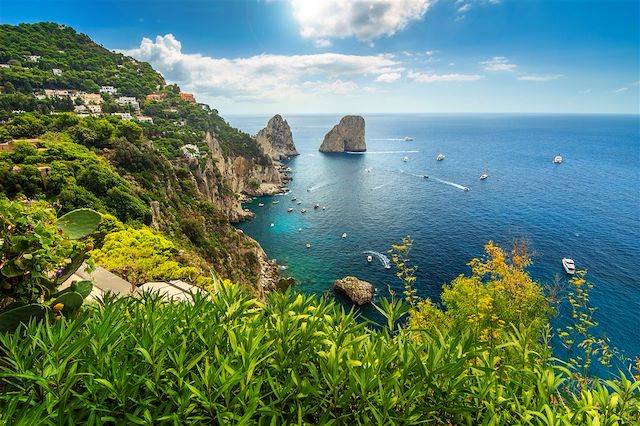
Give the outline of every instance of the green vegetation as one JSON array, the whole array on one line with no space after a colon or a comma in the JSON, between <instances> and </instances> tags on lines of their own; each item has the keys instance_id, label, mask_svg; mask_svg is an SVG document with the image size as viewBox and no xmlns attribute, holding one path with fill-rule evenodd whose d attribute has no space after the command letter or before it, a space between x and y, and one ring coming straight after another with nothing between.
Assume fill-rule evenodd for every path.
<instances>
[{"instance_id":1,"label":"green vegetation","mask_svg":"<svg viewBox=\"0 0 640 426\"><path fill-rule=\"evenodd\" d=\"M200 297L193 303L165 303L156 298L107 300L89 308L77 320L31 324L22 335L0 335L0 388L1 422L8 424L378 424L628 425L639 421L638 381L623 377L620 381L594 381L576 391L572 373L551 357L547 343L531 342L532 329L522 325L504 333L502 345L493 348L474 337L468 328L455 327L436 332L397 327L400 314L408 309L399 302L382 302L379 308L392 326L371 329L333 302L288 292L270 294L265 305L237 287L227 284L208 300Z\"/></svg>"}]
</instances>

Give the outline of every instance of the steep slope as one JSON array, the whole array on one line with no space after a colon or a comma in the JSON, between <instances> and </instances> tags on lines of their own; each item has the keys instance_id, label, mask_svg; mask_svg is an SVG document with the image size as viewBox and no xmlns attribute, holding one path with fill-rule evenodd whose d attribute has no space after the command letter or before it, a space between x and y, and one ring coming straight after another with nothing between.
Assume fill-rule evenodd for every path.
<instances>
[{"instance_id":1,"label":"steep slope","mask_svg":"<svg viewBox=\"0 0 640 426\"><path fill-rule=\"evenodd\" d=\"M0 142L7 142L0 151L0 190L12 197L45 198L59 205L62 213L76 207L90 207L112 214L131 226L150 225L204 258L218 275L255 288L260 293L274 287L278 278L277 266L269 262L258 244L231 226L230 222L252 217L241 208L240 202L245 196L278 192L282 181L277 166L252 137L232 127L207 105L197 104L191 95L180 93L180 87L165 84L164 79L147 64L105 49L68 27L47 23L0 27ZM14 143L18 138L31 138L30 143Z\"/></svg>"}]
</instances>

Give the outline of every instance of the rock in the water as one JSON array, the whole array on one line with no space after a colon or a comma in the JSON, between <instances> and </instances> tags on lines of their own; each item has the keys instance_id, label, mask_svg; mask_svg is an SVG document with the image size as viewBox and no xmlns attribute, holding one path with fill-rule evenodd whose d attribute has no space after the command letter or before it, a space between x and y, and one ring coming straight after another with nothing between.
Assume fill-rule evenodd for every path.
<instances>
[{"instance_id":1,"label":"rock in the water","mask_svg":"<svg viewBox=\"0 0 640 426\"><path fill-rule=\"evenodd\" d=\"M374 286L370 283L359 279L353 276L348 276L342 279L336 280L333 286L334 291L339 291L346 295L352 302L361 305L372 302L374 296L375 290Z\"/></svg>"},{"instance_id":2,"label":"rock in the water","mask_svg":"<svg viewBox=\"0 0 640 426\"><path fill-rule=\"evenodd\" d=\"M294 144L291 131L287 121L283 119L280 115L274 115L269 121L266 127L257 134L255 138L265 154L276 160L280 160L292 156L300 155L299 154Z\"/></svg>"},{"instance_id":3,"label":"rock in the water","mask_svg":"<svg viewBox=\"0 0 640 426\"><path fill-rule=\"evenodd\" d=\"M338 125L334 126L332 130L325 135L323 142L319 149L320 152L362 152L366 151L365 136L365 123L364 118L360 116L349 115L343 117Z\"/></svg>"}]
</instances>

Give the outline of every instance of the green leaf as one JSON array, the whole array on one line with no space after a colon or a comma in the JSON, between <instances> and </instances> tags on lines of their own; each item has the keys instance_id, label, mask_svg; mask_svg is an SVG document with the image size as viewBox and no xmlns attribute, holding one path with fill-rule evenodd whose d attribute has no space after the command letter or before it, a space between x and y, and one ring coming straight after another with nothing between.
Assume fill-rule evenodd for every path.
<instances>
[{"instance_id":1,"label":"green leaf","mask_svg":"<svg viewBox=\"0 0 640 426\"><path fill-rule=\"evenodd\" d=\"M69 212L58 219L57 226L71 239L79 239L88 235L96 229L100 223L101 219L101 215L93 210L84 208L86 209L79 209Z\"/></svg>"},{"instance_id":2,"label":"green leaf","mask_svg":"<svg viewBox=\"0 0 640 426\"><path fill-rule=\"evenodd\" d=\"M22 324L28 324L32 319L41 320L46 318L50 312L46 306L41 304L30 304L17 307L13 309L0 313L0 332L14 331Z\"/></svg>"}]
</instances>

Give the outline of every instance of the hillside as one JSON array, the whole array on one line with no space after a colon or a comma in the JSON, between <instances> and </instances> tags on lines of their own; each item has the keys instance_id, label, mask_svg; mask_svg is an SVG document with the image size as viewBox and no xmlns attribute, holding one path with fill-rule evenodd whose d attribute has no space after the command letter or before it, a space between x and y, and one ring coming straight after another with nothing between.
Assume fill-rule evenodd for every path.
<instances>
[{"instance_id":1,"label":"hillside","mask_svg":"<svg viewBox=\"0 0 640 426\"><path fill-rule=\"evenodd\" d=\"M283 181L277 167L251 136L233 128L209 106L197 103L193 95L181 93L179 86L170 85L148 64L105 49L71 28L51 23L0 27L0 142L4 142L0 155L0 190L11 198L47 199L63 213L79 207L89 207L114 216L126 225L135 228L150 226L168 237L190 253L206 275L209 267L220 276L257 289L273 288L278 275L277 267L269 262L257 243L231 226L230 222L249 218L250 214L241 208L240 200L249 195L277 192Z\"/></svg>"}]
</instances>

